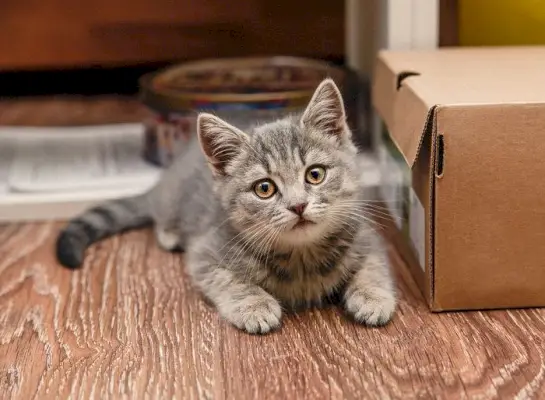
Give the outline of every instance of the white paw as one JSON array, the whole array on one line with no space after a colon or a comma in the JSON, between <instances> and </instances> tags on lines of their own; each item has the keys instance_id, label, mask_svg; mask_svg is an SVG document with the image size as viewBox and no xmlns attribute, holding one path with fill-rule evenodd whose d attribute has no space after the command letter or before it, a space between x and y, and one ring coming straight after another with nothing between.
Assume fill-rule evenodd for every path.
<instances>
[{"instance_id":1,"label":"white paw","mask_svg":"<svg viewBox=\"0 0 545 400\"><path fill-rule=\"evenodd\" d=\"M159 246L165 250L170 251L176 250L179 246L179 235L173 232L162 229L157 227L155 231L157 240Z\"/></svg>"},{"instance_id":2,"label":"white paw","mask_svg":"<svg viewBox=\"0 0 545 400\"><path fill-rule=\"evenodd\" d=\"M279 328L281 324L281 320L282 312L281 307L277 300L268 295L252 296L242 299L235 304L230 305L227 309L223 308L220 312L227 320L238 328L252 334L260 333L264 334Z\"/></svg>"},{"instance_id":3,"label":"white paw","mask_svg":"<svg viewBox=\"0 0 545 400\"><path fill-rule=\"evenodd\" d=\"M345 297L345 307L348 313L352 315L357 322L370 326L382 326L387 324L393 317L396 307L396 301L395 294L391 291L379 289L373 290L356 290L352 292Z\"/></svg>"}]
</instances>

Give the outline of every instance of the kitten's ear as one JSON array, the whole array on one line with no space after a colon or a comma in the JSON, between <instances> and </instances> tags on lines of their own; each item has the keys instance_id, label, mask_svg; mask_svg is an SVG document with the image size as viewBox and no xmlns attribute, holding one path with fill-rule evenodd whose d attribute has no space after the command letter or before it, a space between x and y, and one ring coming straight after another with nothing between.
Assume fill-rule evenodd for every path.
<instances>
[{"instance_id":1,"label":"kitten's ear","mask_svg":"<svg viewBox=\"0 0 545 400\"><path fill-rule=\"evenodd\" d=\"M350 134L350 132L346 127L346 118L342 95L333 80L328 78L322 81L314 93L302 117L301 123L308 128L312 128L320 131L326 134L339 137L345 134Z\"/></svg>"},{"instance_id":2,"label":"kitten's ear","mask_svg":"<svg viewBox=\"0 0 545 400\"><path fill-rule=\"evenodd\" d=\"M226 173L226 167L240 151L242 146L248 141L248 136L240 130L217 117L213 115L205 113L201 113L198 117L197 125L199 142L211 169L215 176L224 176Z\"/></svg>"}]
</instances>

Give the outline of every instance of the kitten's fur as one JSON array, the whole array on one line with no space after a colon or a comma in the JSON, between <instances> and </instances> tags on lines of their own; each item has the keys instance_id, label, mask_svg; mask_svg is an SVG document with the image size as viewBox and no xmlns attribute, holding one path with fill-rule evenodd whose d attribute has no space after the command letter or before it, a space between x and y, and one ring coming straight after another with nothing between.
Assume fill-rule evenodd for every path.
<instances>
[{"instance_id":1,"label":"kitten's fur","mask_svg":"<svg viewBox=\"0 0 545 400\"><path fill-rule=\"evenodd\" d=\"M187 269L194 283L217 308L221 316L239 328L251 333L265 333L280 326L283 309L318 304L339 294L345 309L356 321L370 325L383 325L391 319L396 305L394 286L389 270L388 261L378 235L364 223L356 150L351 140L351 133L345 122L345 114L340 93L332 80L325 80L319 85L304 114L256 127L249 135L209 114L200 114L198 121L198 138L164 174L163 178L151 192L141 197L117 201L94 208L70 222L60 235L57 244L58 260L67 267L75 268L81 265L85 248L95 241L120 231L154 222L159 245L168 250L185 248ZM268 177L277 185L277 193L267 199L260 199L253 190L255 182ZM313 186L305 181L305 172L313 164L326 167L326 176L322 183ZM300 218L289 207L308 202L303 217L314 223L301 228L293 228Z\"/></svg>"}]
</instances>

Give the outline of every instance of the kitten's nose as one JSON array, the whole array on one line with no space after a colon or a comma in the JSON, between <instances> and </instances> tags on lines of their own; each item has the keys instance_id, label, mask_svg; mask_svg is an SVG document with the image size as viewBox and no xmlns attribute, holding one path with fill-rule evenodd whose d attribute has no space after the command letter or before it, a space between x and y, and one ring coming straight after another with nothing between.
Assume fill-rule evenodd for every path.
<instances>
[{"instance_id":1,"label":"kitten's nose","mask_svg":"<svg viewBox=\"0 0 545 400\"><path fill-rule=\"evenodd\" d=\"M309 203L302 203L289 207L289 210L300 216L303 214L308 204Z\"/></svg>"}]
</instances>

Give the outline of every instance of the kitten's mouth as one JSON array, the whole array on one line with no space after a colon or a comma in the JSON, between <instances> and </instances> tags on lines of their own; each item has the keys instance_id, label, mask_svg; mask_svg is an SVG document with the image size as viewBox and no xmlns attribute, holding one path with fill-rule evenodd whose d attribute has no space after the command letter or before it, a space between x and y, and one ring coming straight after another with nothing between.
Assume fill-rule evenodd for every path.
<instances>
[{"instance_id":1,"label":"kitten's mouth","mask_svg":"<svg viewBox=\"0 0 545 400\"><path fill-rule=\"evenodd\" d=\"M300 218L298 222L292 227L292 230L301 229L305 228L311 225L314 225L315 223L306 219L302 218Z\"/></svg>"}]
</instances>

